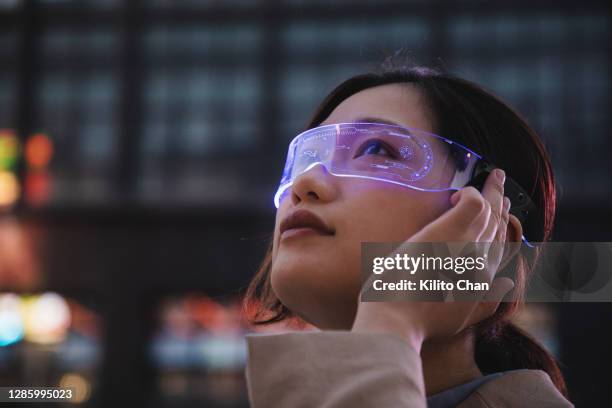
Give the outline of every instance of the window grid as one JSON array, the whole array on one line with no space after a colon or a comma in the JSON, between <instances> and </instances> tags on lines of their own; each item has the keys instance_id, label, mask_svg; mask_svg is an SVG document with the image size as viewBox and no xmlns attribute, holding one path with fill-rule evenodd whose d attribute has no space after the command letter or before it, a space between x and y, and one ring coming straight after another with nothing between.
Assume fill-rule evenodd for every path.
<instances>
[{"instance_id":1,"label":"window grid","mask_svg":"<svg viewBox=\"0 0 612 408\"><path fill-rule=\"evenodd\" d=\"M216 2L175 4L161 0L144 5L126 6L111 2L101 9L101 0L75 6L75 2L62 2L59 20L42 10L55 7L49 2L36 3L45 29L34 35L40 46L29 50L41 66L33 80L33 103L24 104L33 120L23 128L47 131L61 149L56 149L55 175L70 174L65 191L54 194L55 205L78 204L80 193L69 184L87 185L85 180L98 178L105 185L91 205L118 200L145 202L152 197L172 197L175 204L184 200L195 203L222 202L229 189L199 189L168 194L184 178L206 185L221 177L232 192L226 202L254 193L242 187L271 192L289 140L302 129L321 98L344 78L373 67L373 63L399 49L425 63L432 60L486 86L516 107L540 132L552 154L559 180L569 195L584 192L603 195L606 188L598 172L611 166L606 156L611 147L604 130L608 125L610 59L603 53L609 37L609 16L593 10L516 13L480 8L450 15L431 13L417 2L402 7L389 18L364 1L352 11L338 5L345 12L337 20L326 15L325 7L288 1L271 5L239 0L227 23L221 18L226 7ZM0 101L9 106L19 90L8 65L0 63ZM12 120L29 116L9 109L0 112L0 127L16 127ZM139 66L127 76L125 58L128 39L139 54L130 58ZM117 185L127 168L133 170L135 182L126 184L132 193L124 195ZM258 156L270 152L265 164L260 164L262 175L253 183L249 179ZM92 16L103 11L105 18L88 26L79 16ZM7 31L0 35L0 44L15 44L15 34ZM133 121L137 124L133 143L122 139ZM561 164L573 159L582 172L570 171ZM132 156L122 153L135 142ZM127 103L126 91L137 90ZM152 19L133 16L149 12ZM122 29L135 18L130 30ZM436 60L442 50L446 59ZM365 18L371 8L373 18ZM269 12L276 5L279 13ZM134 165L121 164L133 159Z\"/></svg>"}]
</instances>

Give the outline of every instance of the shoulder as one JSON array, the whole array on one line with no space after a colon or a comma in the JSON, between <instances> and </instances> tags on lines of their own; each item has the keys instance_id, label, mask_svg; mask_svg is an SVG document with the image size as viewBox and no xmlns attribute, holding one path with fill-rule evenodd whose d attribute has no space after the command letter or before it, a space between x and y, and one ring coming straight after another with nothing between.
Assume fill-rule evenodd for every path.
<instances>
[{"instance_id":1,"label":"shoulder","mask_svg":"<svg viewBox=\"0 0 612 408\"><path fill-rule=\"evenodd\" d=\"M547 373L541 370L522 369L504 372L506 373L484 384L458 406L462 408L469 408L484 407L488 408L515 407L523 407L528 408L532 407L545 408L574 407L571 403L557 390Z\"/></svg>"}]
</instances>

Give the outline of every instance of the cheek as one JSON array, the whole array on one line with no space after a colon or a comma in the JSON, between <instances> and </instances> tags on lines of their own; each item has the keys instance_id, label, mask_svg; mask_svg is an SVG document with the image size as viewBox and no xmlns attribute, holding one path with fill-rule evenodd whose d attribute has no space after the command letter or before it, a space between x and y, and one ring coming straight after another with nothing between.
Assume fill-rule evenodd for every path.
<instances>
[{"instance_id":1,"label":"cheek","mask_svg":"<svg viewBox=\"0 0 612 408\"><path fill-rule=\"evenodd\" d=\"M298 314L307 315L317 314L314 310L320 308L328 311L338 306L338 302L346 302L357 296L360 282L360 246L347 242L337 235L320 245L300 245L296 242L289 244L281 243L271 267L271 285L275 294L283 304Z\"/></svg>"},{"instance_id":2,"label":"cheek","mask_svg":"<svg viewBox=\"0 0 612 408\"><path fill-rule=\"evenodd\" d=\"M369 241L374 242L398 242L405 241L425 226L437 218L450 208L449 198L452 192L424 192L399 188L394 185L387 189L377 189L367 194L361 194L350 200L350 211L351 217L345 224L346 230L352 241L359 242Z\"/></svg>"}]
</instances>

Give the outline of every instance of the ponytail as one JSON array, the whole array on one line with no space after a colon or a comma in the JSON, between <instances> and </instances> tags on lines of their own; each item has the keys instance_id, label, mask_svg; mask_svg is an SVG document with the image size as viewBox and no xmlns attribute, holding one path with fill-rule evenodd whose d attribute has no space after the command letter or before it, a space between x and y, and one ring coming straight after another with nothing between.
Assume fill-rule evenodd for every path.
<instances>
[{"instance_id":1,"label":"ponytail","mask_svg":"<svg viewBox=\"0 0 612 408\"><path fill-rule=\"evenodd\" d=\"M567 390L563 376L555 359L549 352L532 337L513 323L506 321L501 321L496 324L488 327L484 330L477 330L475 338L475 361L483 373L489 373L519 369L537 369L545 371L549 376L557 389L567 398Z\"/></svg>"}]
</instances>

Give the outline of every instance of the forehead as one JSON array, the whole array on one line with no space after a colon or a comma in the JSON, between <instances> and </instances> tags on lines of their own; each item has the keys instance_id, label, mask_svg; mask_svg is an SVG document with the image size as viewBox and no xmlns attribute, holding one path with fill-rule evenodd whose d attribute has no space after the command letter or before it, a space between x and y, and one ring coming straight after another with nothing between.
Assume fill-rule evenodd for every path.
<instances>
[{"instance_id":1,"label":"forehead","mask_svg":"<svg viewBox=\"0 0 612 408\"><path fill-rule=\"evenodd\" d=\"M421 91L414 85L405 83L397 84L388 84L366 89L350 96L338 105L321 125L344 122L351 122L360 121L364 118L378 118L394 122L400 125L420 129L431 132L433 128L427 108Z\"/></svg>"}]
</instances>

